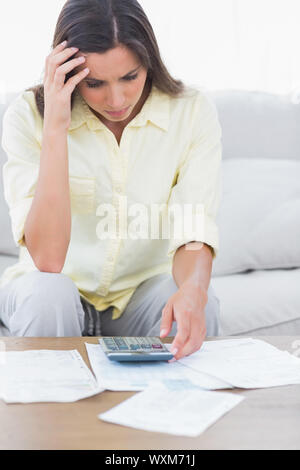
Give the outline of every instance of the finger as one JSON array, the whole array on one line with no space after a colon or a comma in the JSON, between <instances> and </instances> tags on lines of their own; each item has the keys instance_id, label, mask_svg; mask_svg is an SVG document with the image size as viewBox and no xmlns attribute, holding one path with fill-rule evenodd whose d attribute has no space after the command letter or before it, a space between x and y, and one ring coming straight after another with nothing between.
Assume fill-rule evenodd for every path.
<instances>
[{"instance_id":1,"label":"finger","mask_svg":"<svg viewBox=\"0 0 300 470\"><path fill-rule=\"evenodd\" d=\"M45 63L45 76L47 76L48 72L48 68L49 58L56 53L60 52L60 51L64 50L67 44L67 41L64 41L56 46L47 57Z\"/></svg>"},{"instance_id":2,"label":"finger","mask_svg":"<svg viewBox=\"0 0 300 470\"><path fill-rule=\"evenodd\" d=\"M62 42L55 47L53 49L52 53L56 51L63 50L66 46L68 42L68 40L67 42L66 40Z\"/></svg>"},{"instance_id":3,"label":"finger","mask_svg":"<svg viewBox=\"0 0 300 470\"><path fill-rule=\"evenodd\" d=\"M50 57L51 57L55 54L65 49L67 44L67 41L63 41L63 42L57 45L51 52L47 57L45 63L45 78L47 75L49 70L47 69L49 68L48 66Z\"/></svg>"},{"instance_id":4,"label":"finger","mask_svg":"<svg viewBox=\"0 0 300 470\"><path fill-rule=\"evenodd\" d=\"M82 56L67 62L57 68L55 73L54 82L57 86L61 88L64 84L65 82L66 74L67 74L74 69L85 62L86 58Z\"/></svg>"},{"instance_id":5,"label":"finger","mask_svg":"<svg viewBox=\"0 0 300 470\"><path fill-rule=\"evenodd\" d=\"M196 329L192 329L192 332L196 330L196 334L192 333L188 340L178 355L177 359L181 359L181 358L189 355L199 350L203 344L206 335L206 331L205 329L199 330L198 328Z\"/></svg>"},{"instance_id":6,"label":"finger","mask_svg":"<svg viewBox=\"0 0 300 470\"><path fill-rule=\"evenodd\" d=\"M190 334L190 315L188 312L184 312L184 311L179 313L175 311L175 316L177 320L177 333L172 344L171 348L171 352L176 358L177 359L180 352L184 346Z\"/></svg>"},{"instance_id":7,"label":"finger","mask_svg":"<svg viewBox=\"0 0 300 470\"><path fill-rule=\"evenodd\" d=\"M169 333L172 327L173 317L173 306L171 302L168 302L162 311L162 317L160 329L160 337L166 337Z\"/></svg>"},{"instance_id":8,"label":"finger","mask_svg":"<svg viewBox=\"0 0 300 470\"><path fill-rule=\"evenodd\" d=\"M58 66L62 65L63 63L67 61L70 57L78 52L78 48L68 48L64 50L63 51L54 53L54 51L48 56L46 60L47 66L47 79L49 79L51 83L53 82L55 73Z\"/></svg>"},{"instance_id":9,"label":"finger","mask_svg":"<svg viewBox=\"0 0 300 470\"><path fill-rule=\"evenodd\" d=\"M85 69L81 71L77 74L70 78L66 83L65 87L68 93L68 94L73 92L76 86L87 76L89 72L89 68L85 68Z\"/></svg>"}]
</instances>

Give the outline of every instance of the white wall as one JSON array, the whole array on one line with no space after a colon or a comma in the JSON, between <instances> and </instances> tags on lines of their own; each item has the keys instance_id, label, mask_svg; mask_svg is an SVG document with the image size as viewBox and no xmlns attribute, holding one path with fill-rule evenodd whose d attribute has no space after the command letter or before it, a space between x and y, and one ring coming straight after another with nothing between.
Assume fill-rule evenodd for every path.
<instances>
[{"instance_id":1,"label":"white wall","mask_svg":"<svg viewBox=\"0 0 300 470\"><path fill-rule=\"evenodd\" d=\"M300 10L300 0L147 0L140 0L154 27L166 61L176 76L183 77L186 81L202 85L210 89L234 88L267 91L277 93L288 93L300 86L300 30L299 26Z\"/></svg>"},{"instance_id":2,"label":"white wall","mask_svg":"<svg viewBox=\"0 0 300 470\"><path fill-rule=\"evenodd\" d=\"M300 14L300 0L139 0L152 24L160 46L162 56L172 75L190 84L194 84L211 89L234 88L260 90L281 93L288 93L300 88L300 29L298 25ZM49 53L57 18L65 0L1 0L0 13L0 51L1 55L0 96L5 92L20 90L42 81L45 58Z\"/></svg>"},{"instance_id":3,"label":"white wall","mask_svg":"<svg viewBox=\"0 0 300 470\"><path fill-rule=\"evenodd\" d=\"M60 11L65 2L62 0L1 0L0 7L0 56L2 61L0 79L0 92L9 92L24 89L42 81L43 70L46 56L50 53L52 40L57 19Z\"/></svg>"}]
</instances>

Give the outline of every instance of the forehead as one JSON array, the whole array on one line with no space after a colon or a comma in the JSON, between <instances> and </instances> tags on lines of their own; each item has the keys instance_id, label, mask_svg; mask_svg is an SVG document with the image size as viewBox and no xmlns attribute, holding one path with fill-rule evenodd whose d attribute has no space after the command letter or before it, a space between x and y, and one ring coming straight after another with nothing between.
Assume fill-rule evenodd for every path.
<instances>
[{"instance_id":1,"label":"forehead","mask_svg":"<svg viewBox=\"0 0 300 470\"><path fill-rule=\"evenodd\" d=\"M76 57L84 55L86 60L82 68L88 66L90 70L89 76L96 78L100 78L104 80L108 78L117 78L125 75L140 65L140 61L136 55L126 47L118 47L103 53L82 53L79 51L76 55Z\"/></svg>"}]
</instances>

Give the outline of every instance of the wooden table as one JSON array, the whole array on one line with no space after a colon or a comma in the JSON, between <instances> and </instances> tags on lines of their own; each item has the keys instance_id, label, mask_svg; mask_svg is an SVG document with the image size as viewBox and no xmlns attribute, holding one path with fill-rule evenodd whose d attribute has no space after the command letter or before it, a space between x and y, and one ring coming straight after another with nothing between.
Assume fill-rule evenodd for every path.
<instances>
[{"instance_id":1,"label":"wooden table","mask_svg":"<svg viewBox=\"0 0 300 470\"><path fill-rule=\"evenodd\" d=\"M99 413L108 410L137 392L104 392L96 396L73 403L21 404L6 404L0 400L0 421L1 425L0 442L0 449L104 449L108 450L175 449L300 449L300 385L296 385L256 390L244 390L236 389L230 392L241 394L247 398L197 438L178 437L165 434L148 432L103 422L96 417ZM7 350L52 349L58 350L77 349L90 367L84 342L97 343L97 338L86 337L78 338L17 338L7 337L0 340L4 341ZM299 355L300 345L300 337L258 337L281 349Z\"/></svg>"}]
</instances>

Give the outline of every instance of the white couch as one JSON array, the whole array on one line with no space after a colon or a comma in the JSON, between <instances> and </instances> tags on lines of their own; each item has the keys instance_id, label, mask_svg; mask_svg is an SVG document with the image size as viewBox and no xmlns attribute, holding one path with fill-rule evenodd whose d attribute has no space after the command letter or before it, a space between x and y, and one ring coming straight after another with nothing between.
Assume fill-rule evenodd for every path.
<instances>
[{"instance_id":1,"label":"white couch","mask_svg":"<svg viewBox=\"0 0 300 470\"><path fill-rule=\"evenodd\" d=\"M208 92L216 104L223 133L223 195L218 217L220 232L220 252L213 265L212 283L220 300L221 312L221 335L300 335L300 109L300 105L293 102L290 96L279 96L266 93L231 90ZM9 216L3 193L1 177L0 182L0 216L1 224L0 247L0 276L6 267L16 262L18 251L12 239ZM11 93L6 100L6 104L0 104L0 137L3 112L15 95ZM0 173L6 157L0 148ZM0 336L8 332L0 327Z\"/></svg>"}]
</instances>

